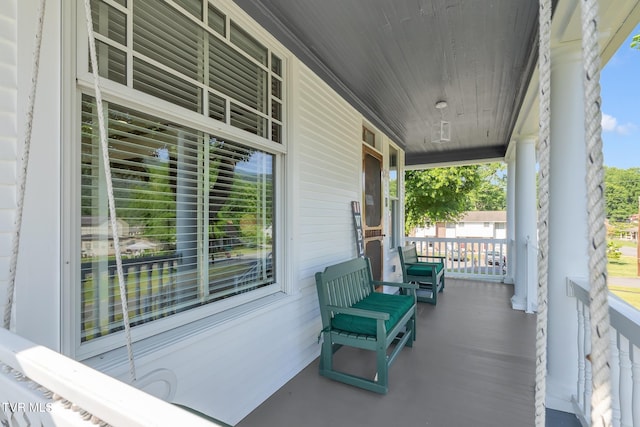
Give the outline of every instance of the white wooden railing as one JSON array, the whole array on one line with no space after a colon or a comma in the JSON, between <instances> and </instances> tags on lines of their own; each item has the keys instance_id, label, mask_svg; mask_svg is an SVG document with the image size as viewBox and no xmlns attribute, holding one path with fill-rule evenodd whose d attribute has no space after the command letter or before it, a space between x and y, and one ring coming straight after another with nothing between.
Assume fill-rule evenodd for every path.
<instances>
[{"instance_id":1,"label":"white wooden railing","mask_svg":"<svg viewBox=\"0 0 640 427\"><path fill-rule=\"evenodd\" d=\"M218 425L90 368L45 347L37 345L7 330L0 328L0 425L8 427L25 426L52 427L57 426L85 427L101 425L141 427L160 426L214 426Z\"/></svg>"},{"instance_id":2,"label":"white wooden railing","mask_svg":"<svg viewBox=\"0 0 640 427\"><path fill-rule=\"evenodd\" d=\"M612 414L614 427L627 427L640 426L640 312L611 293L609 298L611 330L610 328L611 348L610 362L611 370L612 400ZM590 404L592 384L592 372L588 357L591 353L588 285L586 280L569 278L568 283L569 290L577 299L578 333L578 376L577 391L574 397L574 406L579 419L584 426L588 426L590 421Z\"/></svg>"},{"instance_id":3,"label":"white wooden railing","mask_svg":"<svg viewBox=\"0 0 640 427\"><path fill-rule=\"evenodd\" d=\"M506 273L507 253L507 239L479 238L447 238L425 237L404 237L405 244L415 244L419 255L430 255L443 256L447 259L445 264L447 275L454 277L465 277L489 280L502 280Z\"/></svg>"}]
</instances>

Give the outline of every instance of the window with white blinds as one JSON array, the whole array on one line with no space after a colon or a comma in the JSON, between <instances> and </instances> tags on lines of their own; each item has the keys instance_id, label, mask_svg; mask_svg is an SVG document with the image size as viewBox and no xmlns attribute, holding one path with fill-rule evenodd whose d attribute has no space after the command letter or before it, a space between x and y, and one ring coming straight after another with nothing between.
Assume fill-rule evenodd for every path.
<instances>
[{"instance_id":1,"label":"window with white blinds","mask_svg":"<svg viewBox=\"0 0 640 427\"><path fill-rule=\"evenodd\" d=\"M104 107L107 120L109 153L118 222L118 232L122 254L130 319L133 326L176 314L182 311L264 287L275 282L273 229L275 155L106 101ZM81 119L81 269L81 343L122 329L123 325L112 235L109 227L106 188L101 156L95 98L85 94L82 98Z\"/></svg>"},{"instance_id":2,"label":"window with white blinds","mask_svg":"<svg viewBox=\"0 0 640 427\"><path fill-rule=\"evenodd\" d=\"M131 0L127 2L108 0L91 0L93 21L96 34L100 74L108 79L278 143L282 143L283 111L283 88L282 59L253 37L232 19L205 0Z\"/></svg>"}]
</instances>

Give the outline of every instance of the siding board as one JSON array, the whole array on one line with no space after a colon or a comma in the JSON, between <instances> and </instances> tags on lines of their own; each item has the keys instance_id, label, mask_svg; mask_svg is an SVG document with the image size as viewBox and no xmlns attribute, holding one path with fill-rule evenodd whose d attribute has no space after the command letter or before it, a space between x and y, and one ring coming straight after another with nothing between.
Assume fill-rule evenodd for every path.
<instances>
[{"instance_id":1,"label":"siding board","mask_svg":"<svg viewBox=\"0 0 640 427\"><path fill-rule=\"evenodd\" d=\"M0 222L0 295L6 295L5 291L7 284L13 225L13 219L15 212L17 124L16 122L17 104L17 0L4 0L0 12L0 76L0 161ZM4 302L0 307L4 313Z\"/></svg>"}]
</instances>

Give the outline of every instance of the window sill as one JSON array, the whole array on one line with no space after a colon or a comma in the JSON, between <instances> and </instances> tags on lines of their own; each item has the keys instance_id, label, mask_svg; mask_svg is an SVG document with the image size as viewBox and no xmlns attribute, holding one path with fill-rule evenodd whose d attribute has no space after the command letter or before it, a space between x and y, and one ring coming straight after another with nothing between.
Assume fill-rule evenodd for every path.
<instances>
[{"instance_id":1,"label":"window sill","mask_svg":"<svg viewBox=\"0 0 640 427\"><path fill-rule=\"evenodd\" d=\"M227 328L236 327L241 323L268 310L276 309L281 305L288 303L298 297L277 292L250 302L200 319L159 333L133 343L134 359L143 359L153 355L153 359L157 360L164 353L174 353L177 349L187 347L194 341L201 340L210 334L217 333ZM124 337L122 337L123 346L86 359L83 363L106 374L118 377L125 376L128 369L128 355L127 350L124 346Z\"/></svg>"}]
</instances>

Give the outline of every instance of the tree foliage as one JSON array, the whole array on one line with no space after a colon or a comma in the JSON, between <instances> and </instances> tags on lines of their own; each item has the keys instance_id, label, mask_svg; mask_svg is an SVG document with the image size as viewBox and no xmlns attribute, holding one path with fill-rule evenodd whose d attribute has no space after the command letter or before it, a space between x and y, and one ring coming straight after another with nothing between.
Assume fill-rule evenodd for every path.
<instances>
[{"instance_id":1,"label":"tree foliage","mask_svg":"<svg viewBox=\"0 0 640 427\"><path fill-rule=\"evenodd\" d=\"M437 222L456 221L466 212L480 210L506 210L506 181L505 166L500 163L489 164L432 169L419 171L407 171L405 177L405 226L407 233L413 228ZM638 211L638 197L640 197L640 168L619 169L612 167L605 167L605 201L607 217L611 222L623 222Z\"/></svg>"},{"instance_id":2,"label":"tree foliage","mask_svg":"<svg viewBox=\"0 0 640 427\"><path fill-rule=\"evenodd\" d=\"M640 50L640 34L638 34L634 36L630 45L633 48Z\"/></svg>"},{"instance_id":3,"label":"tree foliage","mask_svg":"<svg viewBox=\"0 0 640 427\"><path fill-rule=\"evenodd\" d=\"M619 169L612 167L605 167L605 199L606 215L609 220L613 222L625 221L633 214L638 212L638 198L640 195L640 168Z\"/></svg>"},{"instance_id":4,"label":"tree foliage","mask_svg":"<svg viewBox=\"0 0 640 427\"><path fill-rule=\"evenodd\" d=\"M488 211L501 210L506 210L506 183L507 179L506 172L506 166L502 163L493 163L487 164L479 165L478 172L480 180L477 188L469 193L469 198L470 206L467 210L474 211L480 211L484 210Z\"/></svg>"},{"instance_id":5,"label":"tree foliage","mask_svg":"<svg viewBox=\"0 0 640 427\"><path fill-rule=\"evenodd\" d=\"M466 212L472 210L501 210L506 208L504 166L498 163L488 164L441 168L416 171L407 171L405 175L405 227L407 232L413 228L436 222L457 220Z\"/></svg>"}]
</instances>

